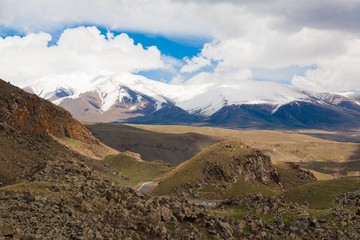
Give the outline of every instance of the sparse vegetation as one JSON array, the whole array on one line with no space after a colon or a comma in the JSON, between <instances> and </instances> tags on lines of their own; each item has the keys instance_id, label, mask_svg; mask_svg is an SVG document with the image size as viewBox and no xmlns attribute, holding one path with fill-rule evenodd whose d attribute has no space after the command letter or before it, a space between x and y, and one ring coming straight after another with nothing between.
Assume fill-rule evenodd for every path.
<instances>
[{"instance_id":1,"label":"sparse vegetation","mask_svg":"<svg viewBox=\"0 0 360 240\"><path fill-rule=\"evenodd\" d=\"M327 209L331 208L335 199L343 193L348 191L352 191L360 187L360 178L340 178L338 179L329 180L323 181L319 181L307 184L288 190L284 195L285 199L290 202L296 202L302 204L306 201L309 203L310 208L317 209Z\"/></svg>"},{"instance_id":2,"label":"sparse vegetation","mask_svg":"<svg viewBox=\"0 0 360 240\"><path fill-rule=\"evenodd\" d=\"M140 161L130 157L125 154L121 153L114 156L110 156L104 159L102 164L111 171L115 180L123 187L136 187L140 185L140 183L150 181L156 181L172 168L160 161L156 161L150 162Z\"/></svg>"},{"instance_id":3,"label":"sparse vegetation","mask_svg":"<svg viewBox=\"0 0 360 240\"><path fill-rule=\"evenodd\" d=\"M248 130L239 130L210 127L177 126L169 125L127 125L105 124L92 124L87 126L101 141L118 150L128 150L144 154L144 160L152 160L159 159L172 164L176 165L194 156L202 150L217 142L230 139L235 139L244 143L253 148L259 149L271 157L273 161L309 162L313 161L320 162L334 161L335 162L343 162L351 158L360 158L358 151L359 145L355 143L339 142L332 141L301 134L297 131L292 131Z\"/></svg>"},{"instance_id":4,"label":"sparse vegetation","mask_svg":"<svg viewBox=\"0 0 360 240\"><path fill-rule=\"evenodd\" d=\"M162 149L159 154L171 161L184 161L184 157L196 153L194 157L173 168L160 161L143 161L139 154L131 152L120 153L103 145L73 119L60 119L73 123L83 136L67 125L59 128L65 130L54 140L52 131L60 126L40 129L37 120L28 126L20 119L16 125L12 122L20 113L13 114L15 104L11 104L11 99L1 98L6 109L0 113L0 239L7 238L31 239L46 236L50 238L103 239L116 237L138 239L154 238L165 239L178 239L184 236L188 239L235 239L239 238L262 239L283 238L287 239L300 237L326 239L358 239L360 178L334 178L325 174L301 169L298 165L281 161L283 156L288 160L314 158L318 160L346 157L354 145L350 144L337 145L333 142L298 135L269 131L237 131L208 128L171 127L147 126L162 131L179 131L175 133L155 133L155 143L153 133L149 131L139 133L139 129L125 126L128 135L138 142L136 146L144 146L140 136L147 136L142 140L151 147L146 150ZM152 196L133 190L146 181L161 181L153 194L167 196ZM20 106L26 117L39 118L36 109ZM350 168L357 164L356 155L359 151L354 151L350 162L342 163ZM178 133L187 129L195 130L199 133ZM104 124L106 131L111 131L113 125ZM325 167L328 162L318 162L316 166ZM51 116L41 116L52 124ZM277 157L272 163L268 155ZM112 134L113 145L118 143ZM70 134L67 129L73 130L74 138ZM124 130L118 127L116 134ZM171 156L171 151L179 155ZM313 182L315 175L319 181ZM241 139L252 146L245 145ZM262 151L252 148L258 146ZM211 142L220 142L210 146ZM208 211L205 207L214 208Z\"/></svg>"}]
</instances>

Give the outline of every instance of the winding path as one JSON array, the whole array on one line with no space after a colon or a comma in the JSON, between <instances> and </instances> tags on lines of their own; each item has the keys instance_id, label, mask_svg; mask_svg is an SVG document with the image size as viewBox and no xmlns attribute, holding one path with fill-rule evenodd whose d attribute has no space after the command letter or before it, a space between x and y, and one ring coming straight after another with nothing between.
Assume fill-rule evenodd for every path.
<instances>
[{"instance_id":1,"label":"winding path","mask_svg":"<svg viewBox=\"0 0 360 240\"><path fill-rule=\"evenodd\" d=\"M148 193L153 187L157 186L158 183L156 182L146 182L142 184L137 190L138 192L143 193Z\"/></svg>"}]
</instances>

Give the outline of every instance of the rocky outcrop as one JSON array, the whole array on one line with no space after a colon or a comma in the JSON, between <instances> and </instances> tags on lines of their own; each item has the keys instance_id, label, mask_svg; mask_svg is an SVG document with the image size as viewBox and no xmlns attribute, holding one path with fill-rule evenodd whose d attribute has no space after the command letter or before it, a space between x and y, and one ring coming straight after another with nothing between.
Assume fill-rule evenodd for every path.
<instances>
[{"instance_id":1,"label":"rocky outcrop","mask_svg":"<svg viewBox=\"0 0 360 240\"><path fill-rule=\"evenodd\" d=\"M264 184L268 184L273 183L281 185L280 178L275 168L272 166L270 157L263 154L259 150L255 150L249 154L241 155L234 155L225 163L230 166L226 168L223 163L213 162L207 161L204 166L203 173L205 177L206 182L216 181L221 182L233 183L237 182L237 178L243 178L247 181L258 181ZM224 147L229 148L233 148L233 146L228 144Z\"/></svg>"},{"instance_id":2,"label":"rocky outcrop","mask_svg":"<svg viewBox=\"0 0 360 240\"><path fill-rule=\"evenodd\" d=\"M360 236L360 211L353 211L338 204L333 209L331 214L325 218L317 218L308 214L308 204L301 205L294 203L285 202L282 198L274 197L267 197L260 194L254 195L249 194L239 198L235 198L229 199L223 202L223 207L232 206L243 208L246 213L240 221L243 229L247 229L248 233L241 236L247 239L358 239ZM353 193L347 193L344 195L353 195Z\"/></svg>"},{"instance_id":3,"label":"rocky outcrop","mask_svg":"<svg viewBox=\"0 0 360 240\"><path fill-rule=\"evenodd\" d=\"M99 159L115 152L102 144L79 122L71 117L70 113L63 109L53 104L34 95L28 93L1 80L0 81L0 185L7 185L23 179L34 174L45 166L46 162L53 161L59 161L65 159L84 158L78 154L96 159Z\"/></svg>"},{"instance_id":4,"label":"rocky outcrop","mask_svg":"<svg viewBox=\"0 0 360 240\"><path fill-rule=\"evenodd\" d=\"M338 198L335 201L336 204L340 206L347 207L358 207L360 210L360 188L356 190L351 192L347 192L343 194Z\"/></svg>"},{"instance_id":5,"label":"rocky outcrop","mask_svg":"<svg viewBox=\"0 0 360 240\"><path fill-rule=\"evenodd\" d=\"M207 239L212 235L225 239L231 239L236 236L240 236L241 232L236 221L221 217L217 217L207 213L204 208L190 203L185 198L161 197L153 197L141 194L131 189L119 188L114 182L100 177L84 162L74 160L65 162L57 161L50 162L40 171L30 178L25 191L19 192L9 190L0 190L0 239L8 238L23 239ZM42 191L36 191L36 187L41 187Z\"/></svg>"},{"instance_id":6,"label":"rocky outcrop","mask_svg":"<svg viewBox=\"0 0 360 240\"><path fill-rule=\"evenodd\" d=\"M308 170L302 169L298 164L291 162L287 162L288 165L294 170L294 174L295 174L298 180L298 184L300 185L315 181L317 180L315 176Z\"/></svg>"},{"instance_id":7,"label":"rocky outcrop","mask_svg":"<svg viewBox=\"0 0 360 240\"><path fill-rule=\"evenodd\" d=\"M87 143L99 143L85 127L78 121L72 118L71 114L62 108L55 105L33 94L30 94L0 79L0 122L4 122L16 128L29 135L37 135L39 136L52 135L56 137L67 137Z\"/></svg>"}]
</instances>

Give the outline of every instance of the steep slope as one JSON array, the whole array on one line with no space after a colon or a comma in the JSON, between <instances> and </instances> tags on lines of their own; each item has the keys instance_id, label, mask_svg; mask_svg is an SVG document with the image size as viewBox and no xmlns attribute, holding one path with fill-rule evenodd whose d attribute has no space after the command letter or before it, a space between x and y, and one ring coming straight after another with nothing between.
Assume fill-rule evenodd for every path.
<instances>
[{"instance_id":1,"label":"steep slope","mask_svg":"<svg viewBox=\"0 0 360 240\"><path fill-rule=\"evenodd\" d=\"M195 193L194 196L223 197L235 196L242 193L251 192L263 193L269 195L275 195L279 193L283 187L291 187L316 180L313 175L296 167L290 167L286 169L282 165L281 170L281 176L272 164L270 158L258 150L249 147L235 140L228 140L213 145L201 152L191 159L178 166L163 179L154 191L155 194L182 193ZM286 178L292 175L294 180L291 184Z\"/></svg>"},{"instance_id":2,"label":"steep slope","mask_svg":"<svg viewBox=\"0 0 360 240\"><path fill-rule=\"evenodd\" d=\"M67 137L87 143L99 144L99 141L93 137L91 133L76 120L72 118L71 114L64 109L55 105L36 96L27 93L20 89L0 80L0 107L1 111L0 116L0 122L5 123L27 134L41 136L50 135L61 138L62 137Z\"/></svg>"},{"instance_id":3,"label":"steep slope","mask_svg":"<svg viewBox=\"0 0 360 240\"><path fill-rule=\"evenodd\" d=\"M79 154L69 149L69 147L85 155L96 158L101 158L115 151L101 144L81 123L71 117L71 114L65 110L35 95L29 94L20 89L0 80L0 150L1 154L0 159L0 182L7 184L15 181L19 179L24 179L43 168L48 161L53 161L57 159L72 159L76 156L82 158Z\"/></svg>"},{"instance_id":4,"label":"steep slope","mask_svg":"<svg viewBox=\"0 0 360 240\"><path fill-rule=\"evenodd\" d=\"M151 80L141 76L127 73L115 75L107 73L101 73L99 74L80 74L53 76L26 83L21 87L67 109L73 113L76 118L86 121L101 122L120 121L141 116L146 116L151 113L161 109L166 106L174 106L174 101L186 99L190 98L206 87L206 85L191 89L178 85L170 85L156 81Z\"/></svg>"}]
</instances>

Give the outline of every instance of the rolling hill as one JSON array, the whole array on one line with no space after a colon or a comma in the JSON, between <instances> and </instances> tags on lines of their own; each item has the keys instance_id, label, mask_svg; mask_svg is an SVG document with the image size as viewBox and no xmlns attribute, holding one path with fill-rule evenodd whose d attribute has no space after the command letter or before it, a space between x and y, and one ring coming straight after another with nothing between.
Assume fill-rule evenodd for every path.
<instances>
[{"instance_id":1,"label":"rolling hill","mask_svg":"<svg viewBox=\"0 0 360 240\"><path fill-rule=\"evenodd\" d=\"M234 196L250 192L261 192L265 194L275 195L280 193L283 189L292 187L316 180L314 176L310 173L290 164L278 165L279 171L273 166L269 157L265 155L260 151L252 148L236 140L228 140L213 145L204 150L191 159L174 168L174 170L170 172L160 181L158 186L154 189L153 193L158 194L183 193L193 193L196 197L201 196L216 197L220 198Z\"/></svg>"},{"instance_id":2,"label":"rolling hill","mask_svg":"<svg viewBox=\"0 0 360 240\"><path fill-rule=\"evenodd\" d=\"M166 125L128 125L101 123L103 124L87 124L86 127L99 139L110 146L120 151L131 151L140 153L143 159L147 161L160 160L173 166L177 165L193 157L198 153L215 143L226 140L235 139L261 151L266 155L270 156L274 164L278 162L295 162L311 166L311 163L318 163L325 167L330 163L349 164L353 165L360 157L360 147L358 143L334 141L343 138L340 136L350 136L346 133L340 133L321 131L280 131L258 130L238 130L209 127L198 127ZM334 140L322 139L323 135L330 139L334 136ZM310 169L319 170L319 168L314 168L310 167ZM357 135L353 133L355 140ZM345 170L342 175L347 174Z\"/></svg>"}]
</instances>

